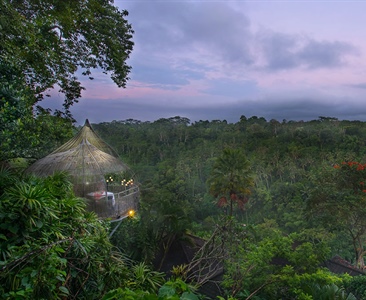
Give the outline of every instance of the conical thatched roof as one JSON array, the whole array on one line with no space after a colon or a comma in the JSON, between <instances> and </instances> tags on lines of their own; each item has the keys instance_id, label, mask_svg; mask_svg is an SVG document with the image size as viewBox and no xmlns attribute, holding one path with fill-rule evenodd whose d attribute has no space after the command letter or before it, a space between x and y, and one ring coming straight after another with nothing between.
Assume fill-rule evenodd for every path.
<instances>
[{"instance_id":1,"label":"conical thatched roof","mask_svg":"<svg viewBox=\"0 0 366 300\"><path fill-rule=\"evenodd\" d=\"M27 172L40 176L47 176L52 174L57 171L66 171L71 175L74 186L75 193L79 196L83 196L92 191L103 189L105 184L104 175L110 173L118 173L128 171L128 166L117 158L102 151L90 144L88 140L82 140L78 146L63 152L55 152L37 161L27 169Z\"/></svg>"},{"instance_id":2,"label":"conical thatched roof","mask_svg":"<svg viewBox=\"0 0 366 300\"><path fill-rule=\"evenodd\" d=\"M118 154L106 143L98 136L92 128L87 118L84 125L82 128L77 135L76 135L71 139L67 142L52 152L52 154L66 151L79 146L82 142L87 140L90 144L94 146L100 150L113 156L118 157Z\"/></svg>"},{"instance_id":3,"label":"conical thatched roof","mask_svg":"<svg viewBox=\"0 0 366 300\"><path fill-rule=\"evenodd\" d=\"M114 150L98 137L86 119L85 125L76 136L47 156L37 161L29 167L26 171L38 176L45 177L53 174L59 171L64 171L70 174L74 189L75 195L81 197L85 198L87 205L87 210L95 212L101 218L107 218L119 217L127 214L131 209L136 211L139 197L139 189L137 184L130 180L126 184L113 182L111 175L116 175L115 179L119 177L128 175L129 168L118 157Z\"/></svg>"},{"instance_id":4,"label":"conical thatched roof","mask_svg":"<svg viewBox=\"0 0 366 300\"><path fill-rule=\"evenodd\" d=\"M53 174L58 171L65 171L70 174L74 187L75 194L81 197L85 197L87 193L99 190L106 190L106 186L105 175L113 173L123 173L129 170L128 166L121 161L115 153L112 148L107 145L103 140L98 137L89 124L87 119L85 125L76 136L47 156L37 161L27 169L27 173L31 173L38 176L45 177Z\"/></svg>"}]
</instances>

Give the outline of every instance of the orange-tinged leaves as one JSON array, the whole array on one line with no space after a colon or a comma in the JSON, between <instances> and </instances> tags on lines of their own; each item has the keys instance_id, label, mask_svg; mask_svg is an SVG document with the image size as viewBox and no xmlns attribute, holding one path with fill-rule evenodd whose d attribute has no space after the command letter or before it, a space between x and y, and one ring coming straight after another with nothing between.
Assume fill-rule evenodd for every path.
<instances>
[{"instance_id":1,"label":"orange-tinged leaves","mask_svg":"<svg viewBox=\"0 0 366 300\"><path fill-rule=\"evenodd\" d=\"M248 198L246 197L239 197L239 199L237 201L238 208L241 210L244 210L245 206L245 205L248 201Z\"/></svg>"},{"instance_id":2,"label":"orange-tinged leaves","mask_svg":"<svg viewBox=\"0 0 366 300\"><path fill-rule=\"evenodd\" d=\"M227 205L227 198L223 196L223 197L220 198L217 203L218 207L223 207Z\"/></svg>"}]
</instances>

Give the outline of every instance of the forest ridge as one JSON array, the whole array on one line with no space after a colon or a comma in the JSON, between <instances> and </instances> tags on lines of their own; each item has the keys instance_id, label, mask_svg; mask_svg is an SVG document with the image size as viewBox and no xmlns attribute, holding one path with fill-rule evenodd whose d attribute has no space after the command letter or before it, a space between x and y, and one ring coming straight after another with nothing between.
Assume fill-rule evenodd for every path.
<instances>
[{"instance_id":1,"label":"forest ridge","mask_svg":"<svg viewBox=\"0 0 366 300\"><path fill-rule=\"evenodd\" d=\"M306 211L309 211L309 200L319 180L320 173L333 171L334 166L346 161L366 162L365 152L366 130L366 123L361 121L338 120L331 117L320 117L316 120L308 121L285 121L267 120L261 117L241 117L239 122L231 124L220 120L195 122L191 124L189 119L177 116L152 122L143 122L136 120L113 121L92 125L102 138L115 148L120 155L132 168L137 174L143 189L153 184L157 186L164 184L169 173L182 185L178 188L187 196L192 206L196 206L194 218L196 222L202 225L206 219L210 219L212 209L208 209L209 196L206 183L212 170L214 159L226 148L239 148L244 151L250 163L254 176L255 184L245 209L245 220L250 223L260 223L267 219L273 220L286 232L297 231L307 226ZM353 263L356 258L350 242L343 237L338 239L337 245L333 250L333 254L340 254Z\"/></svg>"}]
</instances>

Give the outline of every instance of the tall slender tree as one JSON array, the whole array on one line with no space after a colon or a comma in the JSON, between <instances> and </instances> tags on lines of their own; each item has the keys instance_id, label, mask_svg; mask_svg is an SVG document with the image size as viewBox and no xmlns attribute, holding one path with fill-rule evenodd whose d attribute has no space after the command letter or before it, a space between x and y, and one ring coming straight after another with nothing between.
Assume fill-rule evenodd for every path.
<instances>
[{"instance_id":1,"label":"tall slender tree","mask_svg":"<svg viewBox=\"0 0 366 300\"><path fill-rule=\"evenodd\" d=\"M211 175L208 181L210 193L215 197L219 197L218 204L220 206L230 206L229 215L232 216L233 212L233 204L236 203L240 209L243 209L245 204L247 201L247 196L251 193L250 189L254 183L253 177L251 173L250 164L244 153L239 149L234 149L228 148L223 150L222 154L215 161Z\"/></svg>"}]
</instances>

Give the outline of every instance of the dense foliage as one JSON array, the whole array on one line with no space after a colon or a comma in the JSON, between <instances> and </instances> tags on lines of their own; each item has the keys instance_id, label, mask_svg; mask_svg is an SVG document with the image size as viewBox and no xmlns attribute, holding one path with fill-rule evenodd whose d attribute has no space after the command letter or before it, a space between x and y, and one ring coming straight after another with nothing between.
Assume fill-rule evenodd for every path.
<instances>
[{"instance_id":1,"label":"dense foliage","mask_svg":"<svg viewBox=\"0 0 366 300\"><path fill-rule=\"evenodd\" d=\"M18 157L39 158L47 154L72 136L73 117L69 108L80 99L83 88L79 76L92 79L93 68L109 75L118 87L125 87L131 67L126 64L133 47L132 37L133 31L126 19L127 11L119 11L112 1L96 0L81 1L35 0L0 0L0 157L1 161ZM53 94L52 88L58 89L57 93L64 96L63 109L52 112L46 108L42 108L41 100Z\"/></svg>"},{"instance_id":2,"label":"dense foliage","mask_svg":"<svg viewBox=\"0 0 366 300\"><path fill-rule=\"evenodd\" d=\"M81 97L81 90L83 89L77 77L81 70L82 75L91 77L92 69L98 68L109 73L116 84L121 87L125 86L130 67L126 63L133 46L131 25L124 19L128 11L119 11L112 1L93 0L83 1L77 0L73 1L35 0L24 1L14 0L0 0L1 17L0 22L0 65L5 73L6 69L12 73L8 76L19 79L38 97L42 97L45 92L57 85L65 98L64 106L68 114L71 105Z\"/></svg>"},{"instance_id":3,"label":"dense foliage","mask_svg":"<svg viewBox=\"0 0 366 300\"><path fill-rule=\"evenodd\" d=\"M325 299L365 299L364 276L354 278L335 275L322 267L323 262L337 254L350 261L357 267L363 268L365 233L364 203L365 199L365 153L360 138L366 131L362 122L339 121L329 117L307 122L281 122L254 117L230 124L224 121L202 121L191 124L187 118L174 117L150 123L131 120L98 124L93 126L102 137L113 146L137 174L142 188L142 198L137 219L126 219L110 239L109 224L84 211L84 202L73 196L72 188L64 173L44 179L15 175L6 169L1 172L0 230L1 246L1 285L3 298L37 299L41 298L120 299L195 299L199 297L187 283L197 279L202 285L208 277L193 275L195 268L220 256L225 271L221 286L229 299L318 299L320 294ZM169 273L174 277L167 278L158 270L165 264L170 247L178 240L189 240L187 233L205 237L207 242L192 265L175 266ZM49 143L57 143L57 126L49 132ZM327 144L322 141L324 131L329 138ZM18 148L26 152L27 145Z\"/></svg>"},{"instance_id":4,"label":"dense foliage","mask_svg":"<svg viewBox=\"0 0 366 300\"><path fill-rule=\"evenodd\" d=\"M136 263L126 258L125 254L113 247L109 240L109 222L99 220L94 213L86 212L84 200L74 197L71 184L64 173L58 173L45 179L30 177L20 177L9 170L3 168L0 173L0 282L0 299L120 299L125 296L141 295L141 299L156 299L159 292L159 299L179 299L179 295L183 294L192 300L198 299L190 285L178 280L166 281L163 273L154 271L143 263ZM148 294L150 298L142 298Z\"/></svg>"},{"instance_id":5,"label":"dense foliage","mask_svg":"<svg viewBox=\"0 0 366 300\"><path fill-rule=\"evenodd\" d=\"M201 285L220 268L225 271L220 284L229 299L366 299L365 276L351 277L332 274L321 264L337 253L363 271L366 251L366 179L365 122L340 120L323 116L309 122L267 120L261 117L241 117L237 123L230 124L222 120L190 122L186 117L175 117L149 122L130 120L96 124L95 129L137 173L142 187L142 196L138 219L126 219L110 239L110 223L98 219L94 213L86 212L84 201L75 197L66 174L60 173L41 179L14 173L14 165L24 161L15 158L39 158L46 155L73 135L73 120L70 108L81 96L82 87L77 75L92 78L93 68L108 73L118 87L125 87L130 69L126 62L133 48L131 25L125 19L127 12L118 10L110 0L61 1L57 0L0 0L0 163L7 167L0 170L0 299L200 299L189 283ZM206 237L205 242L189 264L176 266L170 271L172 278L160 272L174 243L187 238L187 233ZM64 110L53 113L37 104L56 87L64 97Z\"/></svg>"},{"instance_id":6,"label":"dense foliage","mask_svg":"<svg viewBox=\"0 0 366 300\"><path fill-rule=\"evenodd\" d=\"M229 215L232 216L233 212L233 205L235 202L242 211L245 205L248 200L247 197L250 193L250 189L253 184L253 179L250 173L250 164L244 155L240 150L227 148L223 150L222 155L217 158L213 166L208 182L209 188L209 192L215 196L215 198L219 197L218 207L225 207L229 206Z\"/></svg>"},{"instance_id":7,"label":"dense foliage","mask_svg":"<svg viewBox=\"0 0 366 300\"><path fill-rule=\"evenodd\" d=\"M179 226L179 232L187 231L208 238L217 225L224 212L221 207L234 202L240 204L233 207L232 215L241 225L254 230L256 236L243 238L234 243L233 251L226 259L228 266L224 284L229 294L244 297L262 297L269 299L300 297L310 297L318 288L347 296L356 289L344 291L347 280L333 275L321 268L321 263L335 255L339 255L362 269L363 264L365 233L364 203L366 199L363 186L364 182L365 144L366 130L365 123L358 121L340 121L334 118L321 117L317 120L307 121L268 121L263 118L242 116L239 122L231 124L224 121L202 121L191 123L187 118L177 117L149 122L130 120L94 124L94 128L110 144L114 146L119 153L139 175L143 191L141 221L134 224L134 230L140 234L133 237L133 247L124 241L122 247L135 253L139 248L139 259L153 258L162 245L156 237L169 236L169 226ZM270 264L279 257L289 263L287 268L276 268ZM266 224L274 229L263 235L262 227ZM173 204L175 214L169 214L167 208ZM230 160L231 155L241 156L240 160ZM185 220L179 223L177 212ZM147 219L152 221L149 225L143 226ZM239 198L241 188L245 197ZM244 177L236 180L241 171ZM126 229L121 228L121 234L126 233ZM191 212L185 213L188 206ZM167 197L167 188L171 194Z\"/></svg>"},{"instance_id":8,"label":"dense foliage","mask_svg":"<svg viewBox=\"0 0 366 300\"><path fill-rule=\"evenodd\" d=\"M32 177L14 180L14 176L3 169L1 185L2 192L0 205L1 271L0 275L2 299L20 298L31 299L59 299L65 297L77 297L81 299L99 299L107 290L120 286L123 280L127 281L127 266L123 261L120 253L114 252L108 238L108 230L107 223L99 221L94 213L85 213L83 200L73 197L72 186L63 173L42 180Z\"/></svg>"}]
</instances>

